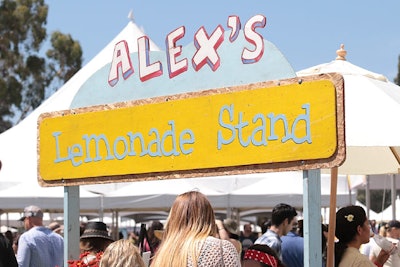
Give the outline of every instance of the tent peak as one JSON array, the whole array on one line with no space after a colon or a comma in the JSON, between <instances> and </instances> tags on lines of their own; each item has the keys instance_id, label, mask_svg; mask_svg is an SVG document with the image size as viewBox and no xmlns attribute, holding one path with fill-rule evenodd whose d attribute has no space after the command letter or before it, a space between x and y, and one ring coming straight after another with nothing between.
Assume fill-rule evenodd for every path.
<instances>
[{"instance_id":1,"label":"tent peak","mask_svg":"<svg viewBox=\"0 0 400 267\"><path fill-rule=\"evenodd\" d=\"M130 21L134 22L134 19L133 10L130 10L127 17Z\"/></svg>"},{"instance_id":2,"label":"tent peak","mask_svg":"<svg viewBox=\"0 0 400 267\"><path fill-rule=\"evenodd\" d=\"M341 44L340 47L340 49L336 50L336 54L337 54L336 60L342 60L346 61L345 55L346 57L347 53L347 52L344 48L344 44Z\"/></svg>"}]
</instances>

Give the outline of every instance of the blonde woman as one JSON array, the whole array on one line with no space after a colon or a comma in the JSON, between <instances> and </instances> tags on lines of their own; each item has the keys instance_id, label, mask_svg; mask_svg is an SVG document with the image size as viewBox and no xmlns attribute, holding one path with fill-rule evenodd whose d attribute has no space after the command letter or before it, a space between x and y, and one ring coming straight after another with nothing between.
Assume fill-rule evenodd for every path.
<instances>
[{"instance_id":1,"label":"blonde woman","mask_svg":"<svg viewBox=\"0 0 400 267\"><path fill-rule=\"evenodd\" d=\"M104 252L100 263L100 267L146 267L140 255L139 249L130 241L125 239L121 239L110 244Z\"/></svg>"},{"instance_id":2,"label":"blonde woman","mask_svg":"<svg viewBox=\"0 0 400 267\"><path fill-rule=\"evenodd\" d=\"M240 265L238 254L232 243L227 240L222 240L215 237L218 230L216 226L214 212L212 207L206 196L199 192L195 191L190 191L178 196L172 206L169 215L161 244L150 266L157 267L161 266L166 267L205 267L209 266L218 267L239 267Z\"/></svg>"}]
</instances>

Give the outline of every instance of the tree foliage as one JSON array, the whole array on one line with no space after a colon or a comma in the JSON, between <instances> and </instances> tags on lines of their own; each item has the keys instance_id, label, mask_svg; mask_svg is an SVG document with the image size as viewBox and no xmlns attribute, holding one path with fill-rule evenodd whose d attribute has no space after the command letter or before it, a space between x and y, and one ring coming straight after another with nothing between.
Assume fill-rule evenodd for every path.
<instances>
[{"instance_id":1,"label":"tree foliage","mask_svg":"<svg viewBox=\"0 0 400 267\"><path fill-rule=\"evenodd\" d=\"M22 119L45 100L46 96L57 88L81 68L82 58L82 52L79 42L73 40L70 35L65 35L60 32L51 33L50 46L45 55L42 51L47 39L47 32L45 26L47 22L48 7L43 0L0 0L0 133L12 126L16 122Z\"/></svg>"},{"instance_id":2,"label":"tree foliage","mask_svg":"<svg viewBox=\"0 0 400 267\"><path fill-rule=\"evenodd\" d=\"M398 71L397 75L394 80L394 83L398 85L400 85L400 55L398 58Z\"/></svg>"}]
</instances>

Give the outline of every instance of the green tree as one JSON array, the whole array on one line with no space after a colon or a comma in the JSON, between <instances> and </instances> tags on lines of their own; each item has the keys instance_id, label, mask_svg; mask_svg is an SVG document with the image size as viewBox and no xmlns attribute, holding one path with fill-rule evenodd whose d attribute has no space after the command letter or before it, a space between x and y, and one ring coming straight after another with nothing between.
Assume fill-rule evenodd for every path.
<instances>
[{"instance_id":1,"label":"green tree","mask_svg":"<svg viewBox=\"0 0 400 267\"><path fill-rule=\"evenodd\" d=\"M398 58L398 73L394 80L394 83L398 85L400 85L400 55Z\"/></svg>"},{"instance_id":2,"label":"green tree","mask_svg":"<svg viewBox=\"0 0 400 267\"><path fill-rule=\"evenodd\" d=\"M47 21L48 7L43 0L0 0L0 133L12 126L13 122L21 120L45 100L45 98L80 69L82 61L82 51L78 41L73 40L71 36L56 32L51 35L50 46L44 57L41 49L47 39L47 32L45 26Z\"/></svg>"}]
</instances>

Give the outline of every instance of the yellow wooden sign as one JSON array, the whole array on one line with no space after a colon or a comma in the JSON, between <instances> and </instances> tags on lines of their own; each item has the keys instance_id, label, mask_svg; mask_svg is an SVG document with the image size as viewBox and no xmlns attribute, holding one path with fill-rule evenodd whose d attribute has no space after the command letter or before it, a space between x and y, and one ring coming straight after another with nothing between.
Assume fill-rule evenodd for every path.
<instances>
[{"instance_id":1,"label":"yellow wooden sign","mask_svg":"<svg viewBox=\"0 0 400 267\"><path fill-rule=\"evenodd\" d=\"M336 166L344 160L343 93L343 80L340 75L326 76L322 78L293 79L276 82L269 82L167 97L161 97L125 103L43 114L39 119L38 133L39 177L42 183L67 184L97 183L102 180L107 181L141 179L159 179L165 176L179 176L180 172L196 174L217 173L241 169L271 171L275 169L284 170L326 166Z\"/></svg>"}]
</instances>

